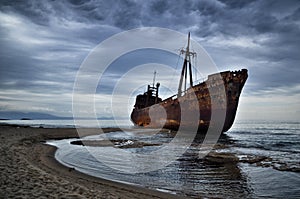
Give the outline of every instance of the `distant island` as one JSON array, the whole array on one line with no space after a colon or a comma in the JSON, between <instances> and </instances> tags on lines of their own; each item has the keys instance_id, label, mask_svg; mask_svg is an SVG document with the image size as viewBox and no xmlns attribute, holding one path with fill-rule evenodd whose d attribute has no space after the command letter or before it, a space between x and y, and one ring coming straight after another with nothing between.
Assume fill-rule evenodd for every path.
<instances>
[{"instance_id":1,"label":"distant island","mask_svg":"<svg viewBox=\"0 0 300 199\"><path fill-rule=\"evenodd\" d=\"M71 117L66 117L58 116L46 113L34 112L30 112L12 111L0 111L0 120L72 120L75 118ZM101 120L112 120L115 118L111 117L99 117L96 119ZM81 119L95 119L93 118L78 118Z\"/></svg>"},{"instance_id":2,"label":"distant island","mask_svg":"<svg viewBox=\"0 0 300 199\"><path fill-rule=\"evenodd\" d=\"M33 119L27 118L21 118L21 120L31 120Z\"/></svg>"},{"instance_id":3,"label":"distant island","mask_svg":"<svg viewBox=\"0 0 300 199\"><path fill-rule=\"evenodd\" d=\"M53 120L60 119L73 119L73 117L62 117L49 114L45 113L33 112L29 112L11 111L0 111L0 116L1 120L40 120L49 119Z\"/></svg>"}]
</instances>

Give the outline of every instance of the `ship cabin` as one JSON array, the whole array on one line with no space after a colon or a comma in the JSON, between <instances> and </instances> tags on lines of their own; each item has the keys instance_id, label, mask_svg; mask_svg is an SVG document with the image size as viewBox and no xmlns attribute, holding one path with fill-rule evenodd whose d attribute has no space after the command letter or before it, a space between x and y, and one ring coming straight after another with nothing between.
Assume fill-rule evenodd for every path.
<instances>
[{"instance_id":1,"label":"ship cabin","mask_svg":"<svg viewBox=\"0 0 300 199\"><path fill-rule=\"evenodd\" d=\"M141 94L136 97L136 101L134 107L134 108L138 109L142 109L153 105L161 102L162 100L162 99L158 97L158 92L160 84L161 83L157 83L155 87L154 85L152 86L148 85L147 90L148 91L143 94Z\"/></svg>"}]
</instances>

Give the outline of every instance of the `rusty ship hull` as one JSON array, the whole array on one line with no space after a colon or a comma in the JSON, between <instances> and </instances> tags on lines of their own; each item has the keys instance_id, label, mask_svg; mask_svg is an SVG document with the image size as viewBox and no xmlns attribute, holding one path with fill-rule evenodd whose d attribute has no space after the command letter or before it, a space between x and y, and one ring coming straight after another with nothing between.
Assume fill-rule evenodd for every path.
<instances>
[{"instance_id":1,"label":"rusty ship hull","mask_svg":"<svg viewBox=\"0 0 300 199\"><path fill-rule=\"evenodd\" d=\"M196 115L200 117L197 120L197 132L206 132L210 125L214 125L211 119L212 113L219 115L224 115L225 117L222 121L223 123L222 132L228 131L231 127L235 118L241 93L248 76L246 68L239 71L228 71L211 75L209 76L207 80L188 89L183 96L177 97L173 96L167 99L163 100L154 96L152 100L153 105L145 107L143 107L144 100L142 100L140 104L138 97L135 106L131 114L131 119L134 124L138 126L158 128L165 128L173 130L177 130L180 128L188 128L195 125L195 118L188 118ZM181 117L183 111L187 112L184 121ZM199 111L199 114L193 113L194 110ZM195 98L191 97L192 94L197 98L195 103ZM149 97L146 92L144 98ZM144 97L140 94L140 98ZM158 101L155 103L155 99ZM160 109L163 107L164 110Z\"/></svg>"}]
</instances>

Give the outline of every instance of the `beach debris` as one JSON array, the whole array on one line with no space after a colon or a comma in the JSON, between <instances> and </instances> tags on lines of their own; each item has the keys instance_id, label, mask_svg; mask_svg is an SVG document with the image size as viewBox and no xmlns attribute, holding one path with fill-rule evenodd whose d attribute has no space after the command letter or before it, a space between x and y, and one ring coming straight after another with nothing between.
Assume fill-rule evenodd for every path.
<instances>
[{"instance_id":1,"label":"beach debris","mask_svg":"<svg viewBox=\"0 0 300 199\"><path fill-rule=\"evenodd\" d=\"M70 172L71 172L75 170L75 169L76 168L72 167L67 170Z\"/></svg>"},{"instance_id":2,"label":"beach debris","mask_svg":"<svg viewBox=\"0 0 300 199\"><path fill-rule=\"evenodd\" d=\"M272 161L272 159L268 157L264 156L252 155L247 155L245 156L241 156L240 158L240 162L245 163L253 164L255 163L259 163L263 161L267 162Z\"/></svg>"},{"instance_id":3,"label":"beach debris","mask_svg":"<svg viewBox=\"0 0 300 199\"><path fill-rule=\"evenodd\" d=\"M221 153L217 152L210 152L204 159L209 162L216 163L222 163L220 164L227 163L237 163L239 161L238 156L237 158L234 154L230 153L220 152Z\"/></svg>"},{"instance_id":4,"label":"beach debris","mask_svg":"<svg viewBox=\"0 0 300 199\"><path fill-rule=\"evenodd\" d=\"M114 139L110 140L79 140L71 141L70 144L77 145L85 146L98 147L110 147L123 148L141 148L147 146L159 146L162 144L144 142L136 140L122 139Z\"/></svg>"}]
</instances>

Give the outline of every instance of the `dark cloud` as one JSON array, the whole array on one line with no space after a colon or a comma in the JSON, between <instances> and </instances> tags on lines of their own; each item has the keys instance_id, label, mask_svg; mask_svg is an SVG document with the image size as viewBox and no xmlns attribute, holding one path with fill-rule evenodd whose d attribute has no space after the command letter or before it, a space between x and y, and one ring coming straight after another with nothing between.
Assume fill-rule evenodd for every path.
<instances>
[{"instance_id":1,"label":"dark cloud","mask_svg":"<svg viewBox=\"0 0 300 199\"><path fill-rule=\"evenodd\" d=\"M185 33L191 32L193 38L199 41L207 50L221 70L236 69L243 67L248 68L250 73L249 82L246 86L246 94L251 95L268 94L264 91L277 90L284 87L285 95L289 89L293 93L298 92L297 88L300 84L298 76L300 59L299 53L300 47L300 4L298 0L276 1L248 0L189 0L185 1L163 0L137 1L133 0L103 1L90 0L86 1L75 0L47 1L31 0L27 1L0 1L0 87L1 95L13 91L22 91L30 93L38 93L43 92L56 94L61 93L72 93L72 87L76 73L81 63L91 50L100 42L112 35L121 31L139 27L152 26L168 28ZM126 67L111 71L117 76L126 71ZM107 85L104 89L107 94L111 88L111 85ZM9 97L9 104L13 103L13 96ZM11 107L4 103L1 107ZM7 98L2 98L2 102Z\"/></svg>"},{"instance_id":2,"label":"dark cloud","mask_svg":"<svg viewBox=\"0 0 300 199\"><path fill-rule=\"evenodd\" d=\"M227 5L230 9L240 9L246 7L250 6L248 5L254 2L256 2L256 0L246 0L248 1L240 0L221 0L219 1Z\"/></svg>"}]
</instances>

